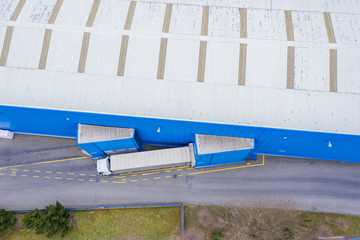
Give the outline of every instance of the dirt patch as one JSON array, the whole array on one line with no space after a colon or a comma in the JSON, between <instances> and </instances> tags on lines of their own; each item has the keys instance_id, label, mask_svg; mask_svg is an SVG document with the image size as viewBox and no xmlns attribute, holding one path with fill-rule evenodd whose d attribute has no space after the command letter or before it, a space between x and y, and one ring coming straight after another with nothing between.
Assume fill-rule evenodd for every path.
<instances>
[{"instance_id":1,"label":"dirt patch","mask_svg":"<svg viewBox=\"0 0 360 240\"><path fill-rule=\"evenodd\" d=\"M70 213L69 224L69 228L70 228L74 227L78 213L75 211L71 211Z\"/></svg>"},{"instance_id":2,"label":"dirt patch","mask_svg":"<svg viewBox=\"0 0 360 240\"><path fill-rule=\"evenodd\" d=\"M14 228L18 229L22 228L20 220L24 215L24 213L15 213L14 215L16 219L16 225L15 223Z\"/></svg>"},{"instance_id":3,"label":"dirt patch","mask_svg":"<svg viewBox=\"0 0 360 240\"><path fill-rule=\"evenodd\" d=\"M142 240L142 238L139 239L135 237L130 235L129 233L128 235L124 236L124 239L127 240Z\"/></svg>"},{"instance_id":4,"label":"dirt patch","mask_svg":"<svg viewBox=\"0 0 360 240\"><path fill-rule=\"evenodd\" d=\"M329 237L333 236L333 232L332 232L331 228L325 225L320 225L318 228L316 233L317 237Z\"/></svg>"},{"instance_id":5,"label":"dirt patch","mask_svg":"<svg viewBox=\"0 0 360 240\"><path fill-rule=\"evenodd\" d=\"M182 237L176 235L172 235L166 240L182 240Z\"/></svg>"},{"instance_id":6,"label":"dirt patch","mask_svg":"<svg viewBox=\"0 0 360 240\"><path fill-rule=\"evenodd\" d=\"M335 226L341 230L345 232L350 228L349 223L343 218L340 217L336 219L335 222Z\"/></svg>"},{"instance_id":7,"label":"dirt patch","mask_svg":"<svg viewBox=\"0 0 360 240\"><path fill-rule=\"evenodd\" d=\"M201 225L205 227L215 226L214 225L216 224L216 220L212 213L207 209L205 208L199 211L197 215L198 215L198 220Z\"/></svg>"},{"instance_id":8,"label":"dirt patch","mask_svg":"<svg viewBox=\"0 0 360 240\"><path fill-rule=\"evenodd\" d=\"M194 227L190 228L185 231L185 240L203 240L205 239L205 235L203 231L201 229Z\"/></svg>"}]
</instances>

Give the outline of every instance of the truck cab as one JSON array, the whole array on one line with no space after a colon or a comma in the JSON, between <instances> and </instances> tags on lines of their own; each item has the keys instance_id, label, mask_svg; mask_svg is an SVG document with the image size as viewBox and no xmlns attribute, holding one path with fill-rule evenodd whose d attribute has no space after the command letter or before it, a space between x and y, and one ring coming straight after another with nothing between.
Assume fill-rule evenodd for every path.
<instances>
[{"instance_id":1,"label":"truck cab","mask_svg":"<svg viewBox=\"0 0 360 240\"><path fill-rule=\"evenodd\" d=\"M107 176L112 174L112 171L110 169L110 158L108 155L108 157L97 160L97 169L98 175L103 176Z\"/></svg>"}]
</instances>

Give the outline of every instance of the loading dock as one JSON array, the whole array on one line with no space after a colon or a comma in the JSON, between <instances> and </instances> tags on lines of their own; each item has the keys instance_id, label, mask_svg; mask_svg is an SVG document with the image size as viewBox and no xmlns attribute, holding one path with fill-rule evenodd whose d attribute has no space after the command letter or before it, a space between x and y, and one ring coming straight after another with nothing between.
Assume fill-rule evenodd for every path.
<instances>
[{"instance_id":1,"label":"loading dock","mask_svg":"<svg viewBox=\"0 0 360 240\"><path fill-rule=\"evenodd\" d=\"M133 128L123 128L104 126L100 126L84 124L79 124L78 127L77 144L85 151L94 158L101 158L114 154L130 152L136 152L141 150L142 146L141 142Z\"/></svg>"}]
</instances>

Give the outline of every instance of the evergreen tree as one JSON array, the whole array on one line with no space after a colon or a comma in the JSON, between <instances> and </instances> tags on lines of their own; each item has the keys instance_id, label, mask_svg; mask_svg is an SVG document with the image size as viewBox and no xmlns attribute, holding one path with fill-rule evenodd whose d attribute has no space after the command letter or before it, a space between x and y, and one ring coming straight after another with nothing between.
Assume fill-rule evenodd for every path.
<instances>
[{"instance_id":1,"label":"evergreen tree","mask_svg":"<svg viewBox=\"0 0 360 240\"><path fill-rule=\"evenodd\" d=\"M23 216L20 221L22 226L26 228L27 229L35 230L37 234L41 234L45 232L41 231L42 227L42 226L44 223L44 218L45 214L44 211L41 211L37 209L35 209L35 211L28 213Z\"/></svg>"},{"instance_id":2,"label":"evergreen tree","mask_svg":"<svg viewBox=\"0 0 360 240\"><path fill-rule=\"evenodd\" d=\"M0 209L0 232L7 230L10 230L15 223L16 223L16 219L13 215L11 211L7 211L4 209Z\"/></svg>"},{"instance_id":3,"label":"evergreen tree","mask_svg":"<svg viewBox=\"0 0 360 240\"><path fill-rule=\"evenodd\" d=\"M69 229L69 219L70 215L67 209L62 205L58 202L54 205L48 205L44 211L40 211L37 209L33 212L27 214L21 219L21 223L26 229L30 229L34 230L38 234L46 234L47 237L50 238L59 232L64 236L66 235Z\"/></svg>"}]
</instances>

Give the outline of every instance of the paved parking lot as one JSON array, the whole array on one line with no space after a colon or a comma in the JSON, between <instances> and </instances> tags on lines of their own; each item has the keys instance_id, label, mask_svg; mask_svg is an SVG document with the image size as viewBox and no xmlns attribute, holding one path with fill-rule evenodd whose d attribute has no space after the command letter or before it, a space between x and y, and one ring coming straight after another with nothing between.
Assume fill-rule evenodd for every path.
<instances>
[{"instance_id":1,"label":"paved parking lot","mask_svg":"<svg viewBox=\"0 0 360 240\"><path fill-rule=\"evenodd\" d=\"M248 161L244 163L200 169L182 167L102 177L96 175L96 162L82 153L76 145L76 140L22 135L16 135L14 140L0 139L0 208L15 209L28 209L41 208L58 200L68 207L98 206L126 204L174 203L223 205L230 205L234 200L257 195L265 197L276 197L290 199L296 202L298 208L303 210L342 213L358 215L360 211L360 164L307 159L287 158L259 155L256 161ZM8 152L4 158L3 152ZM8 149L3 148L10 145Z\"/></svg>"}]
</instances>

